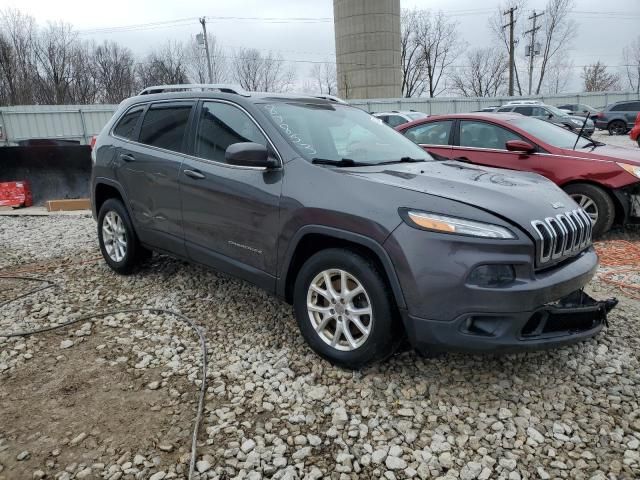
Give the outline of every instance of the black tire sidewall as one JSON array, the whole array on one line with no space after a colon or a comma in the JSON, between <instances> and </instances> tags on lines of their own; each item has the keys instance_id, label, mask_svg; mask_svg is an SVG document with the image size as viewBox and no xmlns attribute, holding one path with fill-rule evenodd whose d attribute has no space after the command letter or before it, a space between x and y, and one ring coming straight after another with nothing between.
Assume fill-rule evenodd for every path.
<instances>
[{"instance_id":1,"label":"black tire sidewall","mask_svg":"<svg viewBox=\"0 0 640 480\"><path fill-rule=\"evenodd\" d=\"M294 289L294 309L297 322L305 341L316 353L334 364L348 369L357 369L386 358L392 353L395 346L399 328L394 329L394 316L395 308L384 279L373 263L364 257L347 249L329 249L313 255L301 268L296 279ZM365 289L370 300L373 313L373 321L369 336L363 345L352 351L339 351L324 342L315 331L308 317L307 302L308 287L317 274L327 269L342 269L355 276Z\"/></svg>"},{"instance_id":2,"label":"black tire sidewall","mask_svg":"<svg viewBox=\"0 0 640 480\"><path fill-rule=\"evenodd\" d=\"M624 124L624 122L620 120L613 120L608 126L608 130L610 135L620 135L624 133L618 133L612 132L615 126L622 124ZM626 124L625 124L623 128L626 127Z\"/></svg>"},{"instance_id":3,"label":"black tire sidewall","mask_svg":"<svg viewBox=\"0 0 640 480\"><path fill-rule=\"evenodd\" d=\"M615 206L612 199L605 190L597 186L588 184L573 184L564 188L565 192L570 195L575 194L583 195L589 197L596 205L598 209L598 219L593 228L593 237L596 238L607 232L613 224L615 217Z\"/></svg>"},{"instance_id":4,"label":"black tire sidewall","mask_svg":"<svg viewBox=\"0 0 640 480\"><path fill-rule=\"evenodd\" d=\"M101 207L98 216L98 237L100 249L107 264L115 271L121 274L126 274L130 273L137 262L138 258L138 244L134 229L128 213L122 202L116 199L107 199ZM102 227L105 215L111 211L116 212L123 222L125 226L127 239L127 249L124 257L119 263L110 258L106 250L102 234Z\"/></svg>"}]
</instances>

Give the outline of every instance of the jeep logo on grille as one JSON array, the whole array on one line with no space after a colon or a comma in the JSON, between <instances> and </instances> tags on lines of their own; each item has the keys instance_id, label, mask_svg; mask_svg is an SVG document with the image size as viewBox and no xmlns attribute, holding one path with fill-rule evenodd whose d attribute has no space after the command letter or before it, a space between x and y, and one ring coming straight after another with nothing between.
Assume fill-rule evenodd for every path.
<instances>
[{"instance_id":1,"label":"jeep logo on grille","mask_svg":"<svg viewBox=\"0 0 640 480\"><path fill-rule=\"evenodd\" d=\"M550 205L555 209L557 209L564 208L564 204L563 204L560 202L555 202Z\"/></svg>"}]
</instances>

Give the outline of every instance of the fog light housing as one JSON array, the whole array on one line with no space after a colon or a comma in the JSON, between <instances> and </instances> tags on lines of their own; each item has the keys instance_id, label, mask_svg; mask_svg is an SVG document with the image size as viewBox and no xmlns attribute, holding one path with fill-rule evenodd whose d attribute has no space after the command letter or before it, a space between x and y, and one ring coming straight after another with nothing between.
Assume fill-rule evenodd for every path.
<instances>
[{"instance_id":1,"label":"fog light housing","mask_svg":"<svg viewBox=\"0 0 640 480\"><path fill-rule=\"evenodd\" d=\"M493 288L506 286L512 283L515 279L515 270L512 265L504 264L490 264L488 265L481 265L475 268L468 277L468 283L476 286Z\"/></svg>"}]
</instances>

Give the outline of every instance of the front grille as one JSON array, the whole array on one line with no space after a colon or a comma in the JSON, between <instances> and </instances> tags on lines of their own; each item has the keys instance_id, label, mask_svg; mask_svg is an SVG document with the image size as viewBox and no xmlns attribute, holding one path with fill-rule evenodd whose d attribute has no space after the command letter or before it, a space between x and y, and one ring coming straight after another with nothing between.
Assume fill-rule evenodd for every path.
<instances>
[{"instance_id":1,"label":"front grille","mask_svg":"<svg viewBox=\"0 0 640 480\"><path fill-rule=\"evenodd\" d=\"M533 220L531 224L538 235L535 239L537 260L537 266L544 266L561 261L566 258L573 256L591 244L592 226L590 218L583 209L578 209L559 214L554 217L548 217L543 220Z\"/></svg>"}]
</instances>

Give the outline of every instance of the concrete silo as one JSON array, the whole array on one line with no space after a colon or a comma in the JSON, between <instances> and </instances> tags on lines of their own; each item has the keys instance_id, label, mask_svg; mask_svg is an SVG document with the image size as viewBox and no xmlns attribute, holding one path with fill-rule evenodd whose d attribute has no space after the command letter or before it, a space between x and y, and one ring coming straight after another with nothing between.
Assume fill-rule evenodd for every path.
<instances>
[{"instance_id":1,"label":"concrete silo","mask_svg":"<svg viewBox=\"0 0 640 480\"><path fill-rule=\"evenodd\" d=\"M401 97L401 65L400 28L400 0L333 0L338 90L341 97L350 99L365 98L394 98Z\"/></svg>"}]
</instances>

